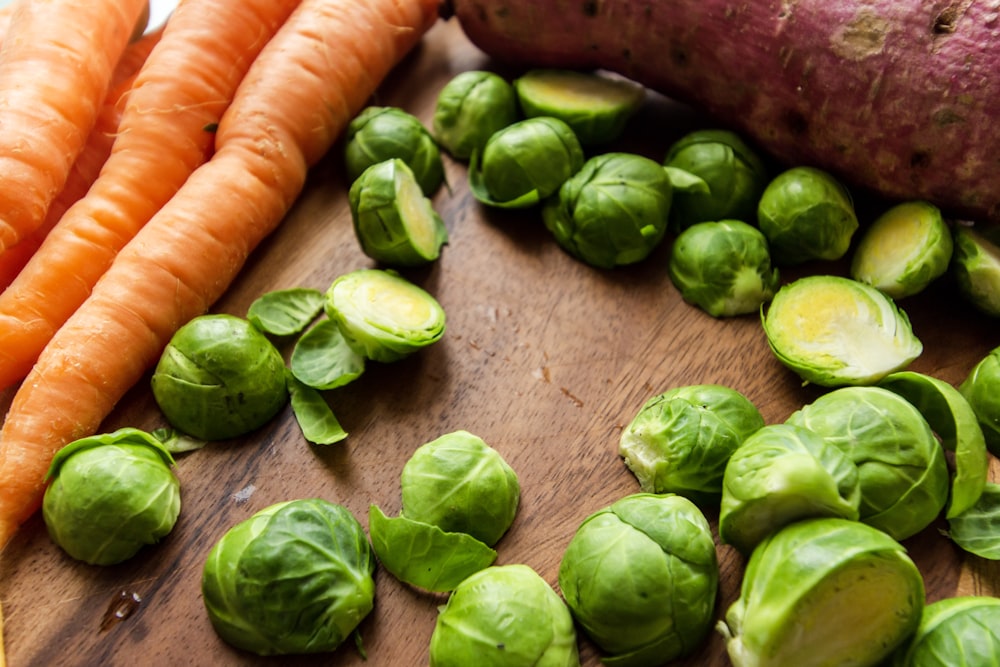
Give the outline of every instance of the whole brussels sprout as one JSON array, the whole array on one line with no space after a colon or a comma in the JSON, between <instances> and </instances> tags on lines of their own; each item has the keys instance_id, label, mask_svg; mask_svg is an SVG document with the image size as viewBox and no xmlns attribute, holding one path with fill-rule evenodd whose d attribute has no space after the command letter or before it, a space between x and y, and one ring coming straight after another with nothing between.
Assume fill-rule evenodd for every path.
<instances>
[{"instance_id":1,"label":"whole brussels sprout","mask_svg":"<svg viewBox=\"0 0 1000 667\"><path fill-rule=\"evenodd\" d=\"M345 160L346 172L350 182L356 180L368 167L388 159L397 158L405 162L413 172L425 195L430 196L444 183L444 167L438 146L432 135L417 117L397 107L385 106L369 106L364 109L348 124L345 134Z\"/></svg>"},{"instance_id":2,"label":"whole brussels sprout","mask_svg":"<svg viewBox=\"0 0 1000 667\"><path fill-rule=\"evenodd\" d=\"M459 73L442 88L438 96L432 122L433 134L439 144L455 158L461 160L469 159L474 151L481 151L492 134L517 121L519 116L517 97L513 85L497 74L488 71L472 70Z\"/></svg>"},{"instance_id":3,"label":"whole brussels sprout","mask_svg":"<svg viewBox=\"0 0 1000 667\"><path fill-rule=\"evenodd\" d=\"M780 265L795 265L811 260L834 260L843 257L849 248L852 237L859 225L852 201L847 190L828 173L812 167L794 167L781 173L769 182L758 202L757 218L759 227L769 241L773 259Z\"/></svg>"},{"instance_id":4,"label":"whole brussels sprout","mask_svg":"<svg viewBox=\"0 0 1000 667\"><path fill-rule=\"evenodd\" d=\"M789 424L771 424L763 427L746 438L741 446L733 453L725 470L719 518L719 534L722 541L732 545L746 555L765 537L791 522L809 517L832 516L855 520L859 517L860 490L858 469L854 462L840 449L809 430Z\"/></svg>"},{"instance_id":5,"label":"whole brussels sprout","mask_svg":"<svg viewBox=\"0 0 1000 667\"><path fill-rule=\"evenodd\" d=\"M271 505L229 529L212 548L203 567L201 587L205 607L215 631L230 645L261 655L301 654L334 651L355 629L373 608L375 559L362 526L345 507L320 499L299 499Z\"/></svg>"},{"instance_id":6,"label":"whole brussels sprout","mask_svg":"<svg viewBox=\"0 0 1000 667\"><path fill-rule=\"evenodd\" d=\"M177 330L166 347L151 377L152 392L160 409L171 425L189 435L206 440L217 440L239 437L263 425L278 413L288 402L284 359L268 338L245 319L225 314L212 314L196 317Z\"/></svg>"},{"instance_id":7,"label":"whole brussels sprout","mask_svg":"<svg viewBox=\"0 0 1000 667\"><path fill-rule=\"evenodd\" d=\"M440 607L429 645L429 666L436 667L578 667L580 663L573 619L564 602L548 583L526 564L512 564L488 567L468 577L450 595L446 604Z\"/></svg>"},{"instance_id":8,"label":"whole brussels sprout","mask_svg":"<svg viewBox=\"0 0 1000 667\"><path fill-rule=\"evenodd\" d=\"M750 220L755 219L758 202L768 182L767 168L759 156L736 132L722 129L704 129L688 133L670 146L663 161L665 166L683 170L701 179L706 186L703 190L676 192L670 217L672 227L680 231L695 223L729 219Z\"/></svg>"},{"instance_id":9,"label":"whole brussels sprout","mask_svg":"<svg viewBox=\"0 0 1000 667\"><path fill-rule=\"evenodd\" d=\"M973 410L983 433L987 447L996 456L1000 457L1000 346L992 350L974 366L958 388Z\"/></svg>"},{"instance_id":10,"label":"whole brussels sprout","mask_svg":"<svg viewBox=\"0 0 1000 667\"><path fill-rule=\"evenodd\" d=\"M575 175L571 176L559 189L558 196L546 202L542 211L544 224L563 248L572 255L595 267L607 268L636 263L646 258L663 238L666 232L672 192L669 176L656 161L636 154L613 152L591 157Z\"/></svg>"},{"instance_id":11,"label":"whole brussels sprout","mask_svg":"<svg viewBox=\"0 0 1000 667\"><path fill-rule=\"evenodd\" d=\"M895 652L886 667L978 667L997 664L1000 646L1000 598L972 595L940 599L925 606L920 622L915 632Z\"/></svg>"},{"instance_id":12,"label":"whole brussels sprout","mask_svg":"<svg viewBox=\"0 0 1000 667\"><path fill-rule=\"evenodd\" d=\"M605 664L651 667L690 654L711 631L719 574L717 557L709 524L698 508L689 500L673 494L660 495L639 493L626 497L584 519L571 540L560 563L558 582L571 613L586 633L606 655Z\"/></svg>"},{"instance_id":13,"label":"whole brussels sprout","mask_svg":"<svg viewBox=\"0 0 1000 667\"><path fill-rule=\"evenodd\" d=\"M712 384L678 386L648 399L622 432L619 443L619 454L639 482L641 491L652 493L676 493L701 504L716 502L720 499L725 468L731 455L748 436L764 426L764 419L754 404L740 392L728 387Z\"/></svg>"},{"instance_id":14,"label":"whole brussels sprout","mask_svg":"<svg viewBox=\"0 0 1000 667\"><path fill-rule=\"evenodd\" d=\"M914 405L896 393L880 387L842 387L823 395L789 416L787 422L813 431L846 453L858 467L861 498L859 508L859 520L880 529L899 541L924 529L938 517L948 500L949 472L943 449L926 420Z\"/></svg>"},{"instance_id":15,"label":"whole brussels sprout","mask_svg":"<svg viewBox=\"0 0 1000 667\"><path fill-rule=\"evenodd\" d=\"M761 305L771 300L779 285L779 271L772 267L767 240L758 229L739 220L722 220L717 222L701 222L692 224L679 234L672 245L669 263L669 274L672 282L685 300L698 306L714 317L734 316L759 311Z\"/></svg>"},{"instance_id":16,"label":"whole brussels sprout","mask_svg":"<svg viewBox=\"0 0 1000 667\"><path fill-rule=\"evenodd\" d=\"M123 428L111 433L86 437L67 444L54 455L47 476L50 483L43 496L42 513L49 536L70 556L93 565L113 565L129 559L145 545L155 543L171 532L177 520L181 505L179 482L172 470L174 461L168 450L152 435L133 428Z\"/></svg>"},{"instance_id":17,"label":"whole brussels sprout","mask_svg":"<svg viewBox=\"0 0 1000 667\"><path fill-rule=\"evenodd\" d=\"M956 225L953 230L953 252L951 268L959 294L976 309L989 316L1000 316L1000 234L993 228L978 229L972 226Z\"/></svg>"},{"instance_id":18,"label":"whole brussels sprout","mask_svg":"<svg viewBox=\"0 0 1000 667\"><path fill-rule=\"evenodd\" d=\"M473 155L469 169L469 183L472 194L483 204L503 208L524 208L534 206L558 191L561 185L581 168L585 159L582 147L572 130L564 121L550 117L535 117L516 122L496 132L490 137L482 151Z\"/></svg>"},{"instance_id":19,"label":"whole brussels sprout","mask_svg":"<svg viewBox=\"0 0 1000 667\"><path fill-rule=\"evenodd\" d=\"M834 665L877 666L917 628L924 605L925 588L920 572L900 544L881 531L856 521L827 517L796 521L768 537L754 550L747 563L739 598L731 605L717 627L726 641L727 651L735 667L816 667Z\"/></svg>"}]
</instances>

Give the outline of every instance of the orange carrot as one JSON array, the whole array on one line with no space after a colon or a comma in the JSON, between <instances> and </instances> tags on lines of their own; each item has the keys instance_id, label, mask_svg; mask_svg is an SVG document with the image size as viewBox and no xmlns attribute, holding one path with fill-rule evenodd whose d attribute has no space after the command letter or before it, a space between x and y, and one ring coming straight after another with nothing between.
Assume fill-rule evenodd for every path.
<instances>
[{"instance_id":1,"label":"orange carrot","mask_svg":"<svg viewBox=\"0 0 1000 667\"><path fill-rule=\"evenodd\" d=\"M110 85L111 75L145 6L147 0L32 0L17 4L0 47L0 163L0 171L4 176L0 190L0 251L12 246L41 225L49 205L61 189L75 159L82 149Z\"/></svg>"},{"instance_id":2,"label":"orange carrot","mask_svg":"<svg viewBox=\"0 0 1000 667\"><path fill-rule=\"evenodd\" d=\"M87 194L67 210L23 269L0 297L0 389L22 380L51 336L84 300L124 244L176 193L194 169L205 162L215 148L212 128L218 123L254 58L296 7L300 0L183 0L176 8L160 40L147 59L130 92L111 153Z\"/></svg>"},{"instance_id":3,"label":"orange carrot","mask_svg":"<svg viewBox=\"0 0 1000 667\"><path fill-rule=\"evenodd\" d=\"M94 433L122 396L151 368L174 332L192 318L208 310L235 278L255 246L277 227L304 186L308 169L328 151L351 118L362 108L381 81L435 21L438 0L304 0L257 58L219 125L215 156L193 173L186 183L119 254L91 294L51 340L13 398L0 438L0 545L5 544L18 527L39 506L44 490L44 475L55 451L69 441Z\"/></svg>"},{"instance_id":4,"label":"orange carrot","mask_svg":"<svg viewBox=\"0 0 1000 667\"><path fill-rule=\"evenodd\" d=\"M151 49L159 40L162 31L155 31L145 35L128 46L113 75L111 89L103 104L86 144L72 166L63 189L53 201L41 226L14 246L0 254L0 290L5 289L14 279L39 247L48 233L72 204L83 196L94 181L110 153L117 131L126 98L138 71Z\"/></svg>"}]
</instances>

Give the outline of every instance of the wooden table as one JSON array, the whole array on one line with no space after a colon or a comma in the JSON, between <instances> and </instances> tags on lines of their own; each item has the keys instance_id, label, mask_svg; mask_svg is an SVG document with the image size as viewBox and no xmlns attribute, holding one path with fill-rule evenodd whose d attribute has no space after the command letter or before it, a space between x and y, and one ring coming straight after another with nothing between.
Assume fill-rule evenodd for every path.
<instances>
[{"instance_id":1,"label":"wooden table","mask_svg":"<svg viewBox=\"0 0 1000 667\"><path fill-rule=\"evenodd\" d=\"M498 545L498 564L526 563L554 586L561 555L578 524L590 513L639 488L617 453L618 434L648 397L680 384L719 383L740 390L758 406L768 423L778 422L820 394L774 360L756 315L718 321L682 301L666 272L667 242L641 265L609 271L596 270L570 258L554 242L535 211L486 211L469 194L463 165L447 161L449 184L434 200L452 236L440 260L431 267L404 273L437 297L449 315L445 339L405 361L371 366L359 380L327 395L350 437L334 447L309 446L302 438L288 409L267 427L240 441L214 444L178 459L184 504L178 525L168 539L119 566L93 568L71 560L50 542L39 516L24 526L0 559L0 598L6 618L7 657L13 667L64 665L335 665L412 666L426 664L428 643L442 596L416 592L378 570L375 611L360 625L369 658L365 664L350 644L333 655L264 659L234 650L216 638L199 597L201 569L208 550L226 529L267 505L287 499L318 496L346 505L367 528L367 509L372 502L391 515L400 511L399 472L414 448L448 431L468 429L498 449L519 474L523 491L516 522ZM325 289L339 274L373 264L360 251L351 227L339 149L313 171L306 191L281 228L258 251L216 310L243 315L253 298L271 289L301 286ZM957 300L951 283L944 279L927 291L902 303L926 349L910 368L958 384L981 357L1000 343L996 324ZM457 25L441 23L432 30L419 50L394 72L372 103L401 106L429 123L438 90L456 72L494 66L465 40ZM962 593L1000 594L1000 565L963 555L934 525L905 543L926 577L929 600ZM652 94L620 146L659 159L673 139L706 121L689 109ZM107 430L126 425L149 429L164 425L145 382L133 390L106 423ZM716 614L721 616L738 593L743 560L720 544L721 581ZM678 665L729 665L720 636L713 633L700 652ZM594 646L581 637L581 657L587 666L599 664ZM811 265L796 272L832 272L837 266ZM107 623L107 614L118 609L125 618Z\"/></svg>"}]
</instances>

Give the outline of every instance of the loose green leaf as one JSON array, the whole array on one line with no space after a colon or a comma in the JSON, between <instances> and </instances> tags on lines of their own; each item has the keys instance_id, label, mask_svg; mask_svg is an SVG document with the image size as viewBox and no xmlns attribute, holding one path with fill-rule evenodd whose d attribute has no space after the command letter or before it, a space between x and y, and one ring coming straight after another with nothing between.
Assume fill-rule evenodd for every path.
<instances>
[{"instance_id":1,"label":"loose green leaf","mask_svg":"<svg viewBox=\"0 0 1000 667\"><path fill-rule=\"evenodd\" d=\"M344 430L326 401L319 391L300 382L289 373L287 378L292 410L305 439L313 444L324 445L334 444L346 438L348 433Z\"/></svg>"},{"instance_id":2,"label":"loose green leaf","mask_svg":"<svg viewBox=\"0 0 1000 667\"><path fill-rule=\"evenodd\" d=\"M1000 484L988 481L975 505L959 515L949 520L948 536L959 546L966 551L990 560L1000 560Z\"/></svg>"},{"instance_id":3,"label":"loose green leaf","mask_svg":"<svg viewBox=\"0 0 1000 667\"><path fill-rule=\"evenodd\" d=\"M309 288L292 288L265 293L257 298L250 306L247 313L247 319L263 332L279 336L293 335L300 332L322 312L324 296L321 291Z\"/></svg>"},{"instance_id":4,"label":"loose green leaf","mask_svg":"<svg viewBox=\"0 0 1000 667\"><path fill-rule=\"evenodd\" d=\"M664 168L669 178L672 187L675 192L694 193L707 195L711 193L708 185L704 179L686 170L675 167L665 166Z\"/></svg>"},{"instance_id":5,"label":"loose green leaf","mask_svg":"<svg viewBox=\"0 0 1000 667\"><path fill-rule=\"evenodd\" d=\"M290 370L297 380L310 387L320 390L328 390L345 385L359 377L365 369L365 358L352 349L345 339L337 323L325 318L301 336L294 346L289 363Z\"/></svg>"},{"instance_id":6,"label":"loose green leaf","mask_svg":"<svg viewBox=\"0 0 1000 667\"><path fill-rule=\"evenodd\" d=\"M161 442L166 449L173 454L182 453L197 450L203 448L207 444L206 440L195 438L173 428L159 428L151 432L152 436Z\"/></svg>"}]
</instances>

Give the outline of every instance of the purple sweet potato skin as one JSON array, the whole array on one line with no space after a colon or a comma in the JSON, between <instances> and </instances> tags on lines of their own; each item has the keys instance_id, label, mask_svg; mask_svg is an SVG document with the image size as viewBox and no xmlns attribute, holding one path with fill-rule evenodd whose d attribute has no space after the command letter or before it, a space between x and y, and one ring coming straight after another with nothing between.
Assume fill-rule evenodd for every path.
<instances>
[{"instance_id":1,"label":"purple sweet potato skin","mask_svg":"<svg viewBox=\"0 0 1000 667\"><path fill-rule=\"evenodd\" d=\"M519 65L607 69L618 72L676 100L690 104L745 135L782 162L823 167L852 184L891 199L925 199L935 203L952 217L1000 223L1000 0L508 0L451 0L452 10L472 43L497 60Z\"/></svg>"}]
</instances>

